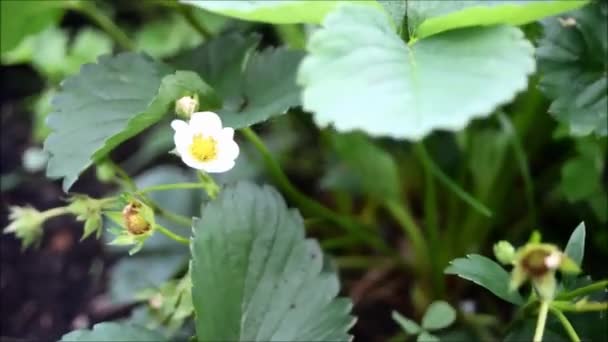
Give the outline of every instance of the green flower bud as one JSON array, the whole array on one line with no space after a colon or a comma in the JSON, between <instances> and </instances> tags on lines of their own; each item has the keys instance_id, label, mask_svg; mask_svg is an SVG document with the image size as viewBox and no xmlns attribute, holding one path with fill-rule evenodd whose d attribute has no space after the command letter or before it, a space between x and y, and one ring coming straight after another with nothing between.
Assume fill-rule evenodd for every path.
<instances>
[{"instance_id":1,"label":"green flower bud","mask_svg":"<svg viewBox=\"0 0 608 342\"><path fill-rule=\"evenodd\" d=\"M22 241L22 248L25 249L34 244L39 245L43 233L42 230L42 225L45 220L45 216L37 210L31 207L20 207L14 206L9 209L11 210L9 218L12 222L4 229L4 233L14 233L16 237Z\"/></svg>"},{"instance_id":2,"label":"green flower bud","mask_svg":"<svg viewBox=\"0 0 608 342\"><path fill-rule=\"evenodd\" d=\"M96 175L98 180L105 183L111 182L115 177L115 173L113 168L112 167L112 166L107 163L102 163L96 166Z\"/></svg>"},{"instance_id":3,"label":"green flower bud","mask_svg":"<svg viewBox=\"0 0 608 342\"><path fill-rule=\"evenodd\" d=\"M502 240L495 244L493 248L496 259L501 263L507 265L512 263L515 257L515 248L507 241Z\"/></svg>"},{"instance_id":4,"label":"green flower bud","mask_svg":"<svg viewBox=\"0 0 608 342\"><path fill-rule=\"evenodd\" d=\"M199 107L199 99L197 93L192 96L185 96L177 100L175 104L175 111L177 115L184 118L189 119L192 114L198 111Z\"/></svg>"}]
</instances>

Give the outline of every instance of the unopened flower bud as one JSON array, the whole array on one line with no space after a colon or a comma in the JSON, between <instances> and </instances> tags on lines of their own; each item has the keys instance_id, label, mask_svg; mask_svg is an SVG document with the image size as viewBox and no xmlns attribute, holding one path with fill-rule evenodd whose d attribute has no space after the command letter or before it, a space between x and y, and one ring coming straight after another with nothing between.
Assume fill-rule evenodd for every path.
<instances>
[{"instance_id":1,"label":"unopened flower bud","mask_svg":"<svg viewBox=\"0 0 608 342\"><path fill-rule=\"evenodd\" d=\"M505 265L511 264L515 257L515 248L507 241L502 240L495 244L493 248L496 259L501 263Z\"/></svg>"},{"instance_id":2,"label":"unopened flower bud","mask_svg":"<svg viewBox=\"0 0 608 342\"><path fill-rule=\"evenodd\" d=\"M10 208L9 218L12 222L4 229L4 233L14 233L16 237L22 241L22 247L26 248L34 244L38 244L42 235L42 224L44 223L45 219L44 215L37 210L31 207L19 207L15 206Z\"/></svg>"},{"instance_id":3,"label":"unopened flower bud","mask_svg":"<svg viewBox=\"0 0 608 342\"><path fill-rule=\"evenodd\" d=\"M196 95L190 96L186 96L182 97L176 101L175 106L175 111L177 115L184 118L189 119L193 113L197 112L199 108L199 102L198 95L194 94Z\"/></svg>"}]
</instances>

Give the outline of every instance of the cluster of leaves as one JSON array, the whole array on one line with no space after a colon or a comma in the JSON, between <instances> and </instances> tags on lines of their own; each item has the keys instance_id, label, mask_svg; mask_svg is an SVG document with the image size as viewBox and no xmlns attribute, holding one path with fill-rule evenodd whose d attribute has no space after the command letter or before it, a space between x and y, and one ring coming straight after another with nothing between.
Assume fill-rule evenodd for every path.
<instances>
[{"instance_id":1,"label":"cluster of leaves","mask_svg":"<svg viewBox=\"0 0 608 342\"><path fill-rule=\"evenodd\" d=\"M2 1L2 60L5 64L29 62L50 81L35 110L51 130L36 134L49 154L47 176L62 180L66 193L90 165L103 166L114 149L165 119L179 97L197 95L202 110L216 110L225 126L243 130L299 107L310 113L318 128L334 127L322 131L333 153L330 168L321 179L322 188L370 198L393 214L411 240L419 260L434 256L431 268L440 269L449 256L472 246L460 241L474 235L482 245L490 229L478 214L462 215L455 204L446 230L456 238L444 250L438 251L437 217L432 208L435 177L484 218L507 203L499 196L514 177L503 174L512 147L524 179L530 180L524 152L513 125L505 114L500 116L501 129L485 128L457 138L456 144L470 147L465 161L472 178L473 198L441 171L421 143L413 148L426 174L425 223L430 227L428 243L401 201L415 177L402 177L399 160L383 148L399 139L418 143L437 130L460 132L475 119L490 117L529 86L529 79L537 69L541 72L540 90L553 101L548 111L574 136L586 135L589 140L576 140L577 154L563 166L560 190L570 202L584 201L605 222L606 194L600 188L606 146L596 142L608 134L606 123L606 33L596 33L608 16L605 3L587 5L587 1L202 1L185 0L163 5L175 10L168 19L151 22L135 33L134 44L84 1ZM113 269L110 292L116 302L128 302L136 298L150 302L148 315L169 328L139 327L134 319L120 323L103 323L64 335L63 341L138 340L167 340L193 316L198 340L349 340L348 330L354 323L350 300L337 297L340 288L336 272L316 241L304 238L304 224L298 210L289 209L277 191L242 181L225 187L213 201L192 190L152 194L148 220L190 237L190 253L152 232L138 241L138 254L121 260ZM509 274L499 265L480 254L456 260L444 271L480 284L502 299L524 308L528 305L520 293L508 290ZM305 51L283 47L260 47L261 36L230 28L228 18L274 24L304 24L315 29L305 37ZM456 313L446 302L431 303L420 325L395 313L395 320L409 333L424 341L437 339L435 330L446 328L455 320ZM67 9L91 16L107 33L83 29L70 41L67 31L54 27ZM133 191L151 185L192 181L192 177L174 168L154 168L136 178ZM166 153L172 144L169 125L158 125L146 150L152 154ZM101 207L76 213L85 224L85 237L100 232ZM519 26L542 20L543 34L537 50ZM163 220L157 208L195 219L187 230ZM581 264L584 229L574 234L565 252ZM286 187L286 193L302 210L319 208ZM582 284L576 280L565 280L559 296L567 296ZM111 54L110 35L124 48L146 51ZM349 227L350 222L329 214L329 221ZM18 11L32 19L27 26L14 14ZM460 224L465 227L461 236L452 232ZM534 212L533 192L528 191L530 207ZM580 8L562 17L552 16Z\"/></svg>"}]
</instances>

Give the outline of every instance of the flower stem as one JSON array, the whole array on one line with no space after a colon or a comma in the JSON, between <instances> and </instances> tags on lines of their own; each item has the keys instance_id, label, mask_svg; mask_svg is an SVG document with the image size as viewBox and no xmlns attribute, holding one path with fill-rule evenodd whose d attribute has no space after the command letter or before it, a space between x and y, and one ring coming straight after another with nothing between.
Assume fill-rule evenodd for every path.
<instances>
[{"instance_id":1,"label":"flower stem","mask_svg":"<svg viewBox=\"0 0 608 342\"><path fill-rule=\"evenodd\" d=\"M175 241L182 244L189 245L190 243L189 239L181 236L174 233L170 230L162 226L157 224L155 227L156 229L157 230L166 236Z\"/></svg>"},{"instance_id":2,"label":"flower stem","mask_svg":"<svg viewBox=\"0 0 608 342\"><path fill-rule=\"evenodd\" d=\"M533 342L541 342L542 340L543 335L545 327L547 316L548 311L550 306L550 301L546 300L542 300L540 305L537 323L533 339Z\"/></svg>"},{"instance_id":3,"label":"flower stem","mask_svg":"<svg viewBox=\"0 0 608 342\"><path fill-rule=\"evenodd\" d=\"M554 301L552 305L557 309L561 311L568 312L580 312L599 311L603 311L608 309L608 302L590 302L582 301L578 303L573 303L565 301Z\"/></svg>"},{"instance_id":4,"label":"flower stem","mask_svg":"<svg viewBox=\"0 0 608 342\"><path fill-rule=\"evenodd\" d=\"M579 336L577 335L576 331L565 315L559 310L553 307L550 307L550 311L556 316L566 331L572 342L580 342L581 340Z\"/></svg>"},{"instance_id":5,"label":"flower stem","mask_svg":"<svg viewBox=\"0 0 608 342\"><path fill-rule=\"evenodd\" d=\"M199 183L174 183L170 184L164 184L146 187L138 190L135 194L143 194L151 192L164 191L179 189L204 189L206 185Z\"/></svg>"},{"instance_id":6,"label":"flower stem","mask_svg":"<svg viewBox=\"0 0 608 342\"><path fill-rule=\"evenodd\" d=\"M47 210L41 213L45 220L58 216L64 215L66 214L70 214L69 208L67 206L63 207L58 207Z\"/></svg>"},{"instance_id":7,"label":"flower stem","mask_svg":"<svg viewBox=\"0 0 608 342\"><path fill-rule=\"evenodd\" d=\"M290 181L281 168L277 161L273 158L271 153L257 134L251 128L247 127L239 130L254 146L261 154L268 170L278 186L285 194L290 199L296 203L304 212L321 217L341 227L345 230L376 249L385 253L393 254L391 250L382 239L373 234L363 226L351 218L338 214L305 195L300 192Z\"/></svg>"},{"instance_id":8,"label":"flower stem","mask_svg":"<svg viewBox=\"0 0 608 342\"><path fill-rule=\"evenodd\" d=\"M96 8L93 2L89 1L70 1L66 3L67 8L77 11L87 16L93 21L118 43L124 50L135 50L136 48L135 44L128 37L111 19L103 14L100 10Z\"/></svg>"},{"instance_id":9,"label":"flower stem","mask_svg":"<svg viewBox=\"0 0 608 342\"><path fill-rule=\"evenodd\" d=\"M220 188L212 177L208 174L204 172L200 171L197 174L201 184L211 199L215 199L219 193L220 192Z\"/></svg>"},{"instance_id":10,"label":"flower stem","mask_svg":"<svg viewBox=\"0 0 608 342\"><path fill-rule=\"evenodd\" d=\"M557 296L557 299L562 300L568 300L598 291L605 290L608 286L608 279L606 280L602 280L583 287L578 288L569 292L567 292Z\"/></svg>"}]
</instances>

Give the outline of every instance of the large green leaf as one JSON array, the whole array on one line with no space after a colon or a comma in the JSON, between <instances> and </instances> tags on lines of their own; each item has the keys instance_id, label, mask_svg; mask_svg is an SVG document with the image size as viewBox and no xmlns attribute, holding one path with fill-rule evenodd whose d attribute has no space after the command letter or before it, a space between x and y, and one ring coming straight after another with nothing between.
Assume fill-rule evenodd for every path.
<instances>
[{"instance_id":1,"label":"large green leaf","mask_svg":"<svg viewBox=\"0 0 608 342\"><path fill-rule=\"evenodd\" d=\"M269 48L260 52L250 53L258 43L258 37L254 36L244 37L236 35L227 35L212 40L196 49L185 53L177 57L174 63L181 68L197 71L222 96L224 105L218 112L225 126L236 128L246 127L284 113L290 108L300 104L300 89L295 83L296 72L303 55L301 51L293 51L282 48Z\"/></svg>"},{"instance_id":2,"label":"large green leaf","mask_svg":"<svg viewBox=\"0 0 608 342\"><path fill-rule=\"evenodd\" d=\"M488 116L498 106L511 100L518 91L526 87L528 75L534 71L533 48L519 29L507 26L464 29L446 32L406 45L394 31L384 13L370 6L343 5L324 20L324 28L314 33L308 43L309 54L301 64L298 80L303 87L303 104L305 109L313 112L316 123L321 126L332 124L340 131L360 129L370 134L412 139L420 139L435 129L457 130L463 128L472 118Z\"/></svg>"},{"instance_id":3,"label":"large green leaf","mask_svg":"<svg viewBox=\"0 0 608 342\"><path fill-rule=\"evenodd\" d=\"M352 305L349 299L334 299L340 288L335 273L323 269L323 254L317 242L305 239L303 220L297 211L288 209L284 201L276 191L269 187L261 187L248 183L237 183L237 185L225 188L216 199L203 208L200 219L194 225L194 236L192 244L192 266L193 298L196 315L197 337L202 341L346 341L350 339L347 331L355 320L349 314Z\"/></svg>"},{"instance_id":4,"label":"large green leaf","mask_svg":"<svg viewBox=\"0 0 608 342\"><path fill-rule=\"evenodd\" d=\"M516 291L509 291L509 287L510 275L500 265L488 258L477 254L471 254L464 258L458 258L451 261L449 266L445 269L444 273L457 275L462 278L473 282L487 289L502 299L517 305L522 304L523 300L520 294Z\"/></svg>"},{"instance_id":5,"label":"large green leaf","mask_svg":"<svg viewBox=\"0 0 608 342\"><path fill-rule=\"evenodd\" d=\"M59 21L64 12L62 1L30 0L26 1L18 0L2 0L0 3L0 53L4 53L16 47L22 39L31 34L34 34Z\"/></svg>"},{"instance_id":6,"label":"large green leaf","mask_svg":"<svg viewBox=\"0 0 608 342\"><path fill-rule=\"evenodd\" d=\"M53 178L64 177L63 187L66 192L76 180L81 172L93 162L104 156L116 146L158 121L172 106L174 101L182 96L196 92L204 99L213 99L213 92L195 73L181 71L168 75L171 69L142 55L127 53L113 57L105 56L100 58L97 64L87 64L81 69L80 73L65 80L60 91L53 100L54 111L50 113L47 121L48 125L53 131L45 142L45 148L51 155L46 174Z\"/></svg>"},{"instance_id":7,"label":"large green leaf","mask_svg":"<svg viewBox=\"0 0 608 342\"><path fill-rule=\"evenodd\" d=\"M214 0L208 0L204 1L196 0L179 0L182 2L196 6L212 12L244 20L258 21L276 24L311 23L320 23L328 12L332 11L340 2L345 2L345 0L276 0L272 1L262 0L236 1ZM374 0L358 0L359 3L375 4Z\"/></svg>"},{"instance_id":8,"label":"large green leaf","mask_svg":"<svg viewBox=\"0 0 608 342\"><path fill-rule=\"evenodd\" d=\"M606 57L608 53L608 32L605 28L608 24L608 3L601 1L569 14L566 18L549 18L543 21L544 37L539 43L537 54L541 76L539 87L550 98L554 100L548 111L558 120L568 125L572 135L587 135L593 133L602 136L608 135L608 61Z\"/></svg>"},{"instance_id":9,"label":"large green leaf","mask_svg":"<svg viewBox=\"0 0 608 342\"><path fill-rule=\"evenodd\" d=\"M349 133L347 134L331 134L331 143L339 161L325 176L322 180L322 187L357 192L370 195L380 199L399 199L401 187L397 165L390 154L378 146L370 139L362 133Z\"/></svg>"},{"instance_id":10,"label":"large green leaf","mask_svg":"<svg viewBox=\"0 0 608 342\"><path fill-rule=\"evenodd\" d=\"M521 25L563 12L578 8L586 4L587 0L572 0L568 1L558 0L477 0L473 1L451 0L409 0L407 4L408 24L413 35L418 38L422 38L445 31L459 28L475 26L485 26L501 24Z\"/></svg>"},{"instance_id":11,"label":"large green leaf","mask_svg":"<svg viewBox=\"0 0 608 342\"><path fill-rule=\"evenodd\" d=\"M84 341L91 342L104 342L127 341L135 341L142 342L146 341L155 342L159 342L168 340L161 334L145 328L133 325L110 322L104 322L94 325L92 330L84 329L76 330L62 336L61 341L64 342L80 342Z\"/></svg>"}]
</instances>

